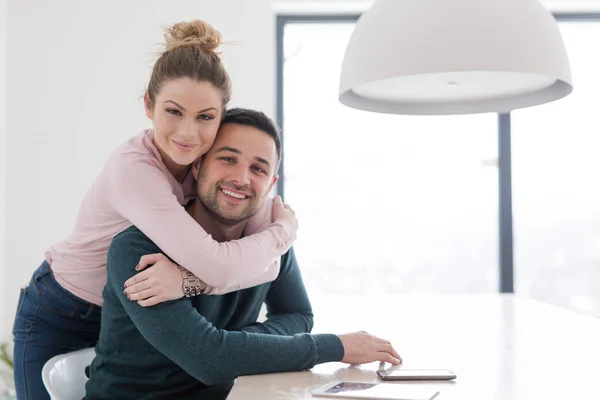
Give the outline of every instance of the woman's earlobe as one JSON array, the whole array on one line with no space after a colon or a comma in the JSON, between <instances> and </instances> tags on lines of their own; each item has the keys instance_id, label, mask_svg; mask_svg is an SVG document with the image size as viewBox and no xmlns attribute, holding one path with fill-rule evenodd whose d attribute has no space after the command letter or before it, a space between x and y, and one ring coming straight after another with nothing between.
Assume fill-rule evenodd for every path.
<instances>
[{"instance_id":1,"label":"woman's earlobe","mask_svg":"<svg viewBox=\"0 0 600 400\"><path fill-rule=\"evenodd\" d=\"M195 179L197 180L199 175L199 170L201 159L197 159L192 165L192 173Z\"/></svg>"},{"instance_id":2,"label":"woman's earlobe","mask_svg":"<svg viewBox=\"0 0 600 400\"><path fill-rule=\"evenodd\" d=\"M153 119L153 106L152 102L149 97L148 93L146 91L146 94L144 96L144 106L145 112L148 118Z\"/></svg>"}]
</instances>

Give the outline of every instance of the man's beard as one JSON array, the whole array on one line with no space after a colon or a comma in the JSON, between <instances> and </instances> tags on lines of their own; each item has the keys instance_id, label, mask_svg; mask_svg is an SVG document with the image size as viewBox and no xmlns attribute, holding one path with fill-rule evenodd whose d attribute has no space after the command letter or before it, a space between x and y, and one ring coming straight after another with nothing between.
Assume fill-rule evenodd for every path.
<instances>
[{"instance_id":1,"label":"man's beard","mask_svg":"<svg viewBox=\"0 0 600 400\"><path fill-rule=\"evenodd\" d=\"M232 205L235 210L230 212L222 207L218 199L221 186L219 182L215 183L210 183L202 184L199 180L200 190L197 191L198 199L208 213L209 212L220 223L226 226L233 226L252 217L258 212L260 200L256 196L253 190L231 184L224 188L230 187L235 190L252 193L252 197L246 200L244 204L240 204L236 207Z\"/></svg>"}]
</instances>

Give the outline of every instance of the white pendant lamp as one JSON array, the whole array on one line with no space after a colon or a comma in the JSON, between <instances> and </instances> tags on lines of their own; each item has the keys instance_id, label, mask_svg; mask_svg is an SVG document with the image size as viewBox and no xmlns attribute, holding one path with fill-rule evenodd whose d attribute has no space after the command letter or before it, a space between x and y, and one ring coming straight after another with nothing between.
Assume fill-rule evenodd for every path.
<instances>
[{"instance_id":1,"label":"white pendant lamp","mask_svg":"<svg viewBox=\"0 0 600 400\"><path fill-rule=\"evenodd\" d=\"M340 79L339 100L348 107L382 113L427 115L462 114L493 112L503 113L515 109L538 105L562 98L572 92L572 81L567 53L555 19L539 0L375 0L374 5L359 18L346 50Z\"/></svg>"}]
</instances>

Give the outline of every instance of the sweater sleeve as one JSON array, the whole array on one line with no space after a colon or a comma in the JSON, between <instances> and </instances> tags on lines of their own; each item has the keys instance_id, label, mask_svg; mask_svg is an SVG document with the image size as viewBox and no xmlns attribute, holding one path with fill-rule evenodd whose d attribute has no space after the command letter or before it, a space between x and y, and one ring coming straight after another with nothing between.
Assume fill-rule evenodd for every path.
<instances>
[{"instance_id":1,"label":"sweater sleeve","mask_svg":"<svg viewBox=\"0 0 600 400\"><path fill-rule=\"evenodd\" d=\"M145 340L196 379L208 385L212 385L232 380L241 375L294 371L308 369L319 363L340 361L343 356L343 348L338 337L332 334L313 335L306 333L289 336L283 336L225 330L216 328L193 308L191 300L184 298L145 308L127 299L122 290L125 281L135 274L135 265L145 246L128 243L126 234L118 237L112 243L108 258L108 276L107 289L115 296Z\"/></svg>"},{"instance_id":2,"label":"sweater sleeve","mask_svg":"<svg viewBox=\"0 0 600 400\"><path fill-rule=\"evenodd\" d=\"M282 221L276 221L263 231L234 241L220 243L213 239L185 210L178 202L167 176L144 155L126 153L113 160L114 165L109 170L109 187L107 195L114 209L124 218L128 220L159 246L161 250L178 264L192 272L208 285L230 291L238 289L245 283L260 278L265 279L263 283L277 276L279 257L291 247L293 233L290 225Z\"/></svg>"},{"instance_id":3,"label":"sweater sleeve","mask_svg":"<svg viewBox=\"0 0 600 400\"><path fill-rule=\"evenodd\" d=\"M313 317L312 308L300 272L293 248L282 257L281 270L279 276L270 286L265 301L267 308L267 318L263 323L256 322L240 329L243 331L279 335L293 335L299 333L310 333L313 326Z\"/></svg>"}]
</instances>

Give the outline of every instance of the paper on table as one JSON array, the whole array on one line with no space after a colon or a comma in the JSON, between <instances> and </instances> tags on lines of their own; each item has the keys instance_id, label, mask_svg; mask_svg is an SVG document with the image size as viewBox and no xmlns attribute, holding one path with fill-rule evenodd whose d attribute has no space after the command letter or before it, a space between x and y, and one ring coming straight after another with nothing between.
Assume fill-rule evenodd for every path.
<instances>
[{"instance_id":1,"label":"paper on table","mask_svg":"<svg viewBox=\"0 0 600 400\"><path fill-rule=\"evenodd\" d=\"M408 384L373 383L355 382L331 382L314 390L312 395L320 397L327 397L357 399L386 400L431 400L439 393L437 389L428 388L420 385L416 386Z\"/></svg>"}]
</instances>

